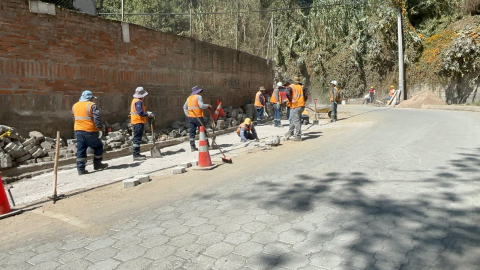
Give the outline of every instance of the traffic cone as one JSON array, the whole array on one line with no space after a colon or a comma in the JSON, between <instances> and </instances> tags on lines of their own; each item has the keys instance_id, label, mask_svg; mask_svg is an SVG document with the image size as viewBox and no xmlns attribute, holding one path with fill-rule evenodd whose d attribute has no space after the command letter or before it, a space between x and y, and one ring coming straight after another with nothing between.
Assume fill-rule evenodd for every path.
<instances>
[{"instance_id":1,"label":"traffic cone","mask_svg":"<svg viewBox=\"0 0 480 270\"><path fill-rule=\"evenodd\" d=\"M209 152L208 147L207 141L205 133L205 130L203 126L200 126L199 143L199 155L198 166L202 168L210 167L213 166Z\"/></svg>"},{"instance_id":2,"label":"traffic cone","mask_svg":"<svg viewBox=\"0 0 480 270\"><path fill-rule=\"evenodd\" d=\"M0 219L1 219L19 214L23 212L23 210L16 210L12 211L4 188L3 182L1 178L1 173L0 175Z\"/></svg>"},{"instance_id":3,"label":"traffic cone","mask_svg":"<svg viewBox=\"0 0 480 270\"><path fill-rule=\"evenodd\" d=\"M3 182L0 174L0 215L2 215L10 213L11 209L9 203L4 187Z\"/></svg>"}]
</instances>

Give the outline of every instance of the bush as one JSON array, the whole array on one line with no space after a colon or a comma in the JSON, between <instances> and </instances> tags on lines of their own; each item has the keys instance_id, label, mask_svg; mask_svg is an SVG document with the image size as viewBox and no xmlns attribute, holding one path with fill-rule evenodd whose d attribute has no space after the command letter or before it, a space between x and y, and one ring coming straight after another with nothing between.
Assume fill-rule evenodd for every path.
<instances>
[{"instance_id":1,"label":"bush","mask_svg":"<svg viewBox=\"0 0 480 270\"><path fill-rule=\"evenodd\" d=\"M465 0L464 7L463 9L466 14L472 14L470 15L480 14L480 0Z\"/></svg>"}]
</instances>

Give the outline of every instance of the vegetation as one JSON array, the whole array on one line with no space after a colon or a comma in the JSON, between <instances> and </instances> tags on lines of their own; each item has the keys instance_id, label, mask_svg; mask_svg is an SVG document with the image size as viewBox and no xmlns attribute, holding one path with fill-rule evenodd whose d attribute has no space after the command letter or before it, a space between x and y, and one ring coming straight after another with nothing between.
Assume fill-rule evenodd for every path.
<instances>
[{"instance_id":1,"label":"vegetation","mask_svg":"<svg viewBox=\"0 0 480 270\"><path fill-rule=\"evenodd\" d=\"M328 82L333 79L338 80L347 97L360 97L371 84L380 90L386 90L390 84L397 84L397 9L401 8L404 27L405 60L407 67L407 77L409 85L437 82L447 84L467 78L472 90L479 80L477 75L480 64L480 40L479 25L480 0L345 0L342 5L336 0L180 0L161 1L140 0L125 0L125 13L150 13L150 15L126 15L126 21L159 30L192 37L197 39L240 50L274 60L276 64L275 73L277 80L284 80L300 74L312 91L322 97L327 98ZM101 0L101 13L118 13L120 9L120 0ZM465 102L467 94L455 94L451 102ZM112 19L119 19L119 15L106 15ZM182 13L183 15L165 15L165 13ZM251 12L242 12L237 15L236 10Z\"/></svg>"}]
</instances>

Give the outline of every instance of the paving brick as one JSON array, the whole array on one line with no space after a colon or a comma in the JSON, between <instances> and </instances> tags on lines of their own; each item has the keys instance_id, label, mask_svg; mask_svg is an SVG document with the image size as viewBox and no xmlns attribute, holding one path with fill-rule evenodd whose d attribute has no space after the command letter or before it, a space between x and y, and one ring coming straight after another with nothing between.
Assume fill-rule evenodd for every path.
<instances>
[{"instance_id":1,"label":"paving brick","mask_svg":"<svg viewBox=\"0 0 480 270\"><path fill-rule=\"evenodd\" d=\"M184 162L186 163L182 163L178 164L178 167L188 168L192 166L192 164L188 162Z\"/></svg>"},{"instance_id":2,"label":"paving brick","mask_svg":"<svg viewBox=\"0 0 480 270\"><path fill-rule=\"evenodd\" d=\"M139 183L145 183L150 181L150 179L149 175L141 174L143 175L135 175L134 178L135 179L139 181Z\"/></svg>"},{"instance_id":3,"label":"paving brick","mask_svg":"<svg viewBox=\"0 0 480 270\"><path fill-rule=\"evenodd\" d=\"M176 166L178 167L174 167L172 170L172 173L175 174L181 174L186 172L185 168L184 167Z\"/></svg>"},{"instance_id":4,"label":"paving brick","mask_svg":"<svg viewBox=\"0 0 480 270\"><path fill-rule=\"evenodd\" d=\"M122 181L122 184L124 188L127 188L134 187L140 184L140 181L134 178L130 178L132 179L127 179Z\"/></svg>"}]
</instances>

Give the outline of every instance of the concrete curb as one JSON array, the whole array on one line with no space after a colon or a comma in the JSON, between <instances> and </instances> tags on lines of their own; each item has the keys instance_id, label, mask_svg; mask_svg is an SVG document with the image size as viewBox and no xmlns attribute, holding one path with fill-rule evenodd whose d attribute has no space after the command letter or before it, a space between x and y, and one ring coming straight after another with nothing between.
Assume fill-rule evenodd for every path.
<instances>
[{"instance_id":1,"label":"concrete curb","mask_svg":"<svg viewBox=\"0 0 480 270\"><path fill-rule=\"evenodd\" d=\"M441 110L458 111L478 112L480 112L480 106L472 106L452 105L423 105L422 108L423 109Z\"/></svg>"}]
</instances>

